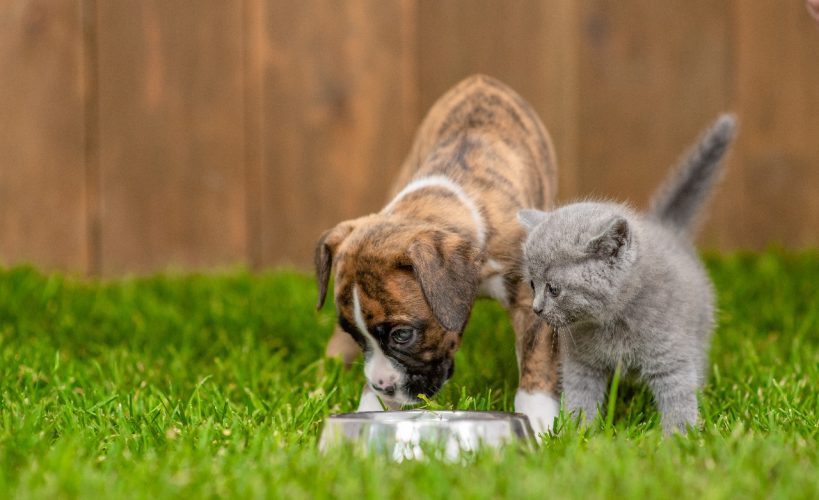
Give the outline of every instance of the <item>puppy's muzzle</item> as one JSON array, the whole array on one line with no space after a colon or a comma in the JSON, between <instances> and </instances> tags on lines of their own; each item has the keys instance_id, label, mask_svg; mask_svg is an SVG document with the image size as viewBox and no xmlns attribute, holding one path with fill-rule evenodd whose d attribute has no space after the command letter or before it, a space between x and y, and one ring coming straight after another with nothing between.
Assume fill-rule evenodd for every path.
<instances>
[{"instance_id":1,"label":"puppy's muzzle","mask_svg":"<svg viewBox=\"0 0 819 500\"><path fill-rule=\"evenodd\" d=\"M375 383L370 383L371 387L377 392L391 397L395 395L397 390L395 383L389 383L385 385L379 385Z\"/></svg>"}]
</instances>

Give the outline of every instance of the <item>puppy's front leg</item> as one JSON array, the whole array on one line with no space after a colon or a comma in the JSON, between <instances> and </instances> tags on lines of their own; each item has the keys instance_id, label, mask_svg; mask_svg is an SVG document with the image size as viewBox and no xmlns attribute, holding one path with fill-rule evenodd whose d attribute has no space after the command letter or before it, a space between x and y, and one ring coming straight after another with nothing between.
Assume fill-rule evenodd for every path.
<instances>
[{"instance_id":1,"label":"puppy's front leg","mask_svg":"<svg viewBox=\"0 0 819 500\"><path fill-rule=\"evenodd\" d=\"M347 368L362 351L349 334L344 331L340 326L336 325L332 335L328 342L325 353L326 357L336 357L342 359Z\"/></svg>"},{"instance_id":2,"label":"puppy's front leg","mask_svg":"<svg viewBox=\"0 0 819 500\"><path fill-rule=\"evenodd\" d=\"M519 385L515 398L515 411L528 416L531 424L539 439L541 434L548 432L552 429L554 419L559 413L560 408L558 386L558 358L552 330L533 313L529 304L521 303L511 311L512 321L516 336L516 349L519 371Z\"/></svg>"}]
</instances>

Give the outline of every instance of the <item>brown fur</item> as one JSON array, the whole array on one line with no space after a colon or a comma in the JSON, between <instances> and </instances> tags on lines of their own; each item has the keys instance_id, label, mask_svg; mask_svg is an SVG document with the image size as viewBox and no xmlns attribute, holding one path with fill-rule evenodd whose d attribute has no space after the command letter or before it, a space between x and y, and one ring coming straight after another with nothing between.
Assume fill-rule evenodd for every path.
<instances>
[{"instance_id":1,"label":"brown fur","mask_svg":"<svg viewBox=\"0 0 819 500\"><path fill-rule=\"evenodd\" d=\"M481 75L470 77L453 88L434 105L423 122L393 190L391 200L411 179L442 174L463 188L478 207L485 223L486 243L482 249L476 240L475 223L468 208L449 190L433 186L410 193L396 202L390 210L341 223L321 236L316 251L316 270L319 288L319 307L323 304L333 263L336 267L334 296L340 321L352 324L352 283L358 284L362 309L368 329L384 323L409 323L423 325L423 336L415 346L395 360L418 371L443 360L451 360L460 343L462 333L481 281L498 274L504 278L508 307L515 329L522 388L555 394L557 386L556 364L551 331L532 314L529 284L521 282L520 261L523 232L515 217L521 208L548 208L553 202L556 187L555 158L548 135L531 107L509 88L495 80ZM357 353L357 346L341 328L336 328L327 350L329 356L342 356L348 363Z\"/></svg>"}]
</instances>

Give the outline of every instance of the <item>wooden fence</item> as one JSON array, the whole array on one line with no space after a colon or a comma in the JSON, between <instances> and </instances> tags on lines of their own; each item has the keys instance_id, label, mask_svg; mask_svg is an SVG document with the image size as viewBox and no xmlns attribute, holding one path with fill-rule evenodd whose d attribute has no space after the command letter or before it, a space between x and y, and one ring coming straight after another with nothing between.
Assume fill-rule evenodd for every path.
<instances>
[{"instance_id":1,"label":"wooden fence","mask_svg":"<svg viewBox=\"0 0 819 500\"><path fill-rule=\"evenodd\" d=\"M422 0L138 0L5 0L0 3L0 263L32 262L44 268L107 275L177 268L191 269L246 263L254 267L284 264L307 265L318 233L343 219L377 210L423 113L442 92L466 75L480 71L501 78L534 104L554 137L560 161L560 199L591 195L627 199L641 206L674 160L718 112L732 109L739 114L742 132L700 243L713 249L760 248L774 242L793 248L819 244L819 31L799 0Z\"/></svg>"}]
</instances>

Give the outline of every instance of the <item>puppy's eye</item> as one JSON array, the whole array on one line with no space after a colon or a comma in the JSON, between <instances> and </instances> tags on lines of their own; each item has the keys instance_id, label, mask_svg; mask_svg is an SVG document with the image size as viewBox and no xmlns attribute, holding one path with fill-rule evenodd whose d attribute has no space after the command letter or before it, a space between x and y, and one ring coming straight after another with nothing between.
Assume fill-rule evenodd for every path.
<instances>
[{"instance_id":1,"label":"puppy's eye","mask_svg":"<svg viewBox=\"0 0 819 500\"><path fill-rule=\"evenodd\" d=\"M532 291L535 291L535 285L533 279L532 281L531 279L530 284Z\"/></svg>"},{"instance_id":2,"label":"puppy's eye","mask_svg":"<svg viewBox=\"0 0 819 500\"><path fill-rule=\"evenodd\" d=\"M560 293L560 287L554 283L548 282L546 286L549 293L552 297L557 297Z\"/></svg>"},{"instance_id":3,"label":"puppy's eye","mask_svg":"<svg viewBox=\"0 0 819 500\"><path fill-rule=\"evenodd\" d=\"M393 328L390 332L390 338L394 343L399 344L408 344L416 338L417 334L417 330L414 328L406 326L398 326Z\"/></svg>"}]
</instances>

